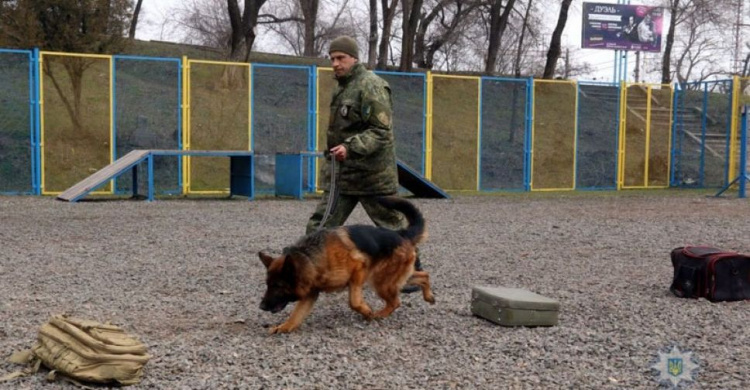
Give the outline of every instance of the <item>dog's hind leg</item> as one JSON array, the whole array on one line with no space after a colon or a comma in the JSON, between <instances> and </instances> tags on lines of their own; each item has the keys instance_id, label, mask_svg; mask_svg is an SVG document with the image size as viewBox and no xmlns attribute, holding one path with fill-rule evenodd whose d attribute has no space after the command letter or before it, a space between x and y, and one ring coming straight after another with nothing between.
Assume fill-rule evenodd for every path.
<instances>
[{"instance_id":1,"label":"dog's hind leg","mask_svg":"<svg viewBox=\"0 0 750 390\"><path fill-rule=\"evenodd\" d=\"M422 290L424 300L432 304L436 303L431 288L429 278L429 274L424 271L415 271L410 278L407 283L415 285L420 286Z\"/></svg>"},{"instance_id":2,"label":"dog's hind leg","mask_svg":"<svg viewBox=\"0 0 750 390\"><path fill-rule=\"evenodd\" d=\"M372 317L372 310L363 297L363 289L366 279L366 271L360 269L353 272L349 284L349 291L350 307L355 311L361 314L365 319L370 320Z\"/></svg>"},{"instance_id":3,"label":"dog's hind leg","mask_svg":"<svg viewBox=\"0 0 750 390\"><path fill-rule=\"evenodd\" d=\"M289 319L285 322L277 326L271 328L269 332L271 334L288 333L293 331L299 327L304 320L311 312L318 295L314 294L296 303L296 304Z\"/></svg>"}]
</instances>

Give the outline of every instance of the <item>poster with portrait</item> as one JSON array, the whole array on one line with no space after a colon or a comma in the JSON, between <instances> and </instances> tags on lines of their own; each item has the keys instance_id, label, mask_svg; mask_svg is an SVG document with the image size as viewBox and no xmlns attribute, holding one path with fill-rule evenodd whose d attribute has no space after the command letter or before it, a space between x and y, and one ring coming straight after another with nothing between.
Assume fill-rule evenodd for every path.
<instances>
[{"instance_id":1,"label":"poster with portrait","mask_svg":"<svg viewBox=\"0 0 750 390\"><path fill-rule=\"evenodd\" d=\"M661 52L662 28L664 15L663 8L639 5L612 4L602 3L593 3L583 2L582 48L593 49L640 51L651 52Z\"/></svg>"}]
</instances>

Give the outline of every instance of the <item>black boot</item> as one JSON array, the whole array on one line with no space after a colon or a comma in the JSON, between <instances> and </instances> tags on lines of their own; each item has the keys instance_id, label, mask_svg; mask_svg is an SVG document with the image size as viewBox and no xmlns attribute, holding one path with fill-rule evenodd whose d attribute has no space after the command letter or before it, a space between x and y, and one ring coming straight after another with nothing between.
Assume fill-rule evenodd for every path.
<instances>
[{"instance_id":1,"label":"black boot","mask_svg":"<svg viewBox=\"0 0 750 390\"><path fill-rule=\"evenodd\" d=\"M401 290L402 293L407 293L407 294L416 292L421 290L421 287L416 285L405 285ZM418 256L417 258L414 265L415 271L423 271L423 268L420 260Z\"/></svg>"}]
</instances>

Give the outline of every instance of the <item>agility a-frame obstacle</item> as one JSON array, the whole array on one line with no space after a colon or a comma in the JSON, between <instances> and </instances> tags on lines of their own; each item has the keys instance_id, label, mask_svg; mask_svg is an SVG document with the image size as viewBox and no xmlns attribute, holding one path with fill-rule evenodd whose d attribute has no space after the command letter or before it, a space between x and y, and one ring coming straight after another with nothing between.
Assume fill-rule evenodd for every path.
<instances>
[{"instance_id":1,"label":"agility a-frame obstacle","mask_svg":"<svg viewBox=\"0 0 750 390\"><path fill-rule=\"evenodd\" d=\"M750 183L750 173L748 173L748 105L744 105L740 119L741 125L739 141L740 139L740 156L738 176L731 181L714 196L718 197L734 185L737 184L738 188L738 198L746 198L746 188L749 181Z\"/></svg>"}]
</instances>

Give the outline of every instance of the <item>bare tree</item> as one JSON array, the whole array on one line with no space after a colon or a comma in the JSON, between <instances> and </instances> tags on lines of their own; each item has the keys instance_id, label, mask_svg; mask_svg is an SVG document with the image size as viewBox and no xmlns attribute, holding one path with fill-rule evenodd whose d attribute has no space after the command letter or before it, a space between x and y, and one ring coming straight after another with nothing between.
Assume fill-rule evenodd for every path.
<instances>
[{"instance_id":1,"label":"bare tree","mask_svg":"<svg viewBox=\"0 0 750 390\"><path fill-rule=\"evenodd\" d=\"M231 42L232 32L231 24L227 10L225 0L190 0L171 10L172 15L167 22L182 38L183 42L202 45L229 51Z\"/></svg>"},{"instance_id":2,"label":"bare tree","mask_svg":"<svg viewBox=\"0 0 750 390\"><path fill-rule=\"evenodd\" d=\"M317 21L319 4L319 0L299 0L300 5L304 19L304 56L314 56L318 53L315 52L315 41L316 37L315 32Z\"/></svg>"},{"instance_id":3,"label":"bare tree","mask_svg":"<svg viewBox=\"0 0 750 390\"><path fill-rule=\"evenodd\" d=\"M672 79L670 70L671 66L671 61L672 47L674 43L674 38L679 14L678 10L680 5L680 0L669 0L669 7L671 15L670 20L670 24L665 44L664 53L662 59L662 84L669 84Z\"/></svg>"},{"instance_id":4,"label":"bare tree","mask_svg":"<svg viewBox=\"0 0 750 390\"><path fill-rule=\"evenodd\" d=\"M368 47L368 59L367 63L369 68L372 69L376 66L377 58L378 27L378 21L377 0L369 0L369 24Z\"/></svg>"},{"instance_id":5,"label":"bare tree","mask_svg":"<svg viewBox=\"0 0 750 390\"><path fill-rule=\"evenodd\" d=\"M517 51L515 59L513 68L515 77L520 78L521 76L521 59L523 51L525 35L528 28L528 23L532 6L533 0L528 0L522 23L520 36L518 42Z\"/></svg>"},{"instance_id":6,"label":"bare tree","mask_svg":"<svg viewBox=\"0 0 750 390\"><path fill-rule=\"evenodd\" d=\"M568 11L572 0L562 0L561 8L559 14L558 21L552 36L549 50L543 76L544 79L549 79L553 78L555 72L557 61L561 54L561 37L567 21Z\"/></svg>"},{"instance_id":7,"label":"bare tree","mask_svg":"<svg viewBox=\"0 0 750 390\"><path fill-rule=\"evenodd\" d=\"M134 39L135 37L136 30L140 12L143 0L136 0L136 2L133 13L132 20L129 30L129 35L128 35L130 39Z\"/></svg>"},{"instance_id":8,"label":"bare tree","mask_svg":"<svg viewBox=\"0 0 750 390\"><path fill-rule=\"evenodd\" d=\"M403 19L402 26L402 42L401 57L399 69L401 71L411 71L413 66L414 50L414 44L416 32L418 25L423 2L423 0L402 0Z\"/></svg>"},{"instance_id":9,"label":"bare tree","mask_svg":"<svg viewBox=\"0 0 750 390\"><path fill-rule=\"evenodd\" d=\"M714 25L714 31L704 33L715 35L715 33L724 30L728 30L731 23L725 14L725 10L733 10L730 6L736 0L663 0L663 5L670 13L670 26L667 34L661 66L661 82L666 84L670 83L675 76L675 72L672 66L672 58L675 47L675 40L676 36L684 36L689 34L691 20L696 19L701 20L700 25ZM693 43L702 40L698 35ZM700 35L705 34L699 30L697 31Z\"/></svg>"},{"instance_id":10,"label":"bare tree","mask_svg":"<svg viewBox=\"0 0 750 390\"><path fill-rule=\"evenodd\" d=\"M689 81L703 81L714 75L725 73L729 73L729 70L724 68L719 62L715 54L720 48L713 34L702 34L701 29L702 24L700 20L696 18L692 18L688 23L683 23L683 28L687 33L679 42L682 49L677 58L674 72L679 83L683 84ZM700 75L696 79L696 73Z\"/></svg>"},{"instance_id":11,"label":"bare tree","mask_svg":"<svg viewBox=\"0 0 750 390\"><path fill-rule=\"evenodd\" d=\"M349 35L354 35L350 21L345 20L345 12L348 8L349 0L335 3L338 8L333 16L325 16L326 7L320 7L315 12L303 10L314 5L303 4L306 0L288 0L274 2L274 7L269 9L263 16L274 23L267 23L265 19L260 22L284 41L295 55L302 56L316 57L323 53L325 45L336 36L344 34ZM272 14L277 16L270 18Z\"/></svg>"},{"instance_id":12,"label":"bare tree","mask_svg":"<svg viewBox=\"0 0 750 390\"><path fill-rule=\"evenodd\" d=\"M502 38L508 24L508 19L515 4L515 0L508 0L503 7L502 0L488 0L490 20L489 45L488 48L485 69L486 74L494 72L497 56Z\"/></svg>"},{"instance_id":13,"label":"bare tree","mask_svg":"<svg viewBox=\"0 0 750 390\"><path fill-rule=\"evenodd\" d=\"M435 54L449 41L456 39L456 34L462 26L467 23L467 17L478 8L480 2L468 0L433 0L426 5L426 9L431 10L422 16L420 20L415 39L415 55L418 67L429 69L433 68ZM437 19L439 23L434 23Z\"/></svg>"},{"instance_id":14,"label":"bare tree","mask_svg":"<svg viewBox=\"0 0 750 390\"><path fill-rule=\"evenodd\" d=\"M3 3L0 22L0 45L14 47L38 47L44 50L86 53L109 53L122 51L128 42L124 39L130 23L130 0L78 2L74 1L62 2L54 0L19 0L7 4ZM82 81L86 71L96 63L96 59L77 57L65 57L43 62L43 71L48 76L62 101L76 131L84 130L83 89ZM68 77L61 77L57 70L61 68L50 63L61 64ZM64 82L70 83L71 93L65 91Z\"/></svg>"},{"instance_id":15,"label":"bare tree","mask_svg":"<svg viewBox=\"0 0 750 390\"><path fill-rule=\"evenodd\" d=\"M395 17L398 0L390 0L390 4L387 0L381 0L381 7L383 15L383 26L380 40L377 67L379 69L385 69L386 67L390 52L390 37L391 39L393 21Z\"/></svg>"}]
</instances>

